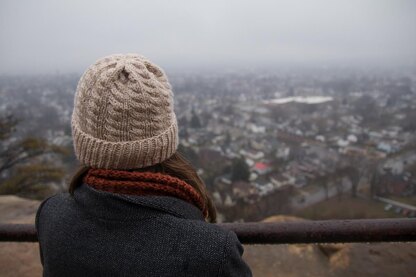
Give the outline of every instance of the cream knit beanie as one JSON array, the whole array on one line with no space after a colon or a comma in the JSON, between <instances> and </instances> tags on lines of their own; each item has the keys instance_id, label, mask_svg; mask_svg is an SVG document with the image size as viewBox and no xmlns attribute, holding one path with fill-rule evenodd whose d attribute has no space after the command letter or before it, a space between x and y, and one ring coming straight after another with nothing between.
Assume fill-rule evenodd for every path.
<instances>
[{"instance_id":1,"label":"cream knit beanie","mask_svg":"<svg viewBox=\"0 0 416 277\"><path fill-rule=\"evenodd\" d=\"M118 54L102 58L88 68L79 81L75 95L74 106L71 123L75 154L82 164L96 168L117 169L126 169L141 168L159 163L167 159L176 151L178 144L178 129L176 117L174 113L173 98L171 87L165 74L160 68L142 56L134 54Z\"/></svg>"}]
</instances>

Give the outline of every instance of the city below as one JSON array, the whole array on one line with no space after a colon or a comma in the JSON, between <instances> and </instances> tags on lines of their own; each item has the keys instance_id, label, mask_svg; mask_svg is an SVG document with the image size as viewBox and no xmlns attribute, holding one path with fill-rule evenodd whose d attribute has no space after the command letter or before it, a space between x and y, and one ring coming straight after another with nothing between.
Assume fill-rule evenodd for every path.
<instances>
[{"instance_id":1,"label":"city below","mask_svg":"<svg viewBox=\"0 0 416 277\"><path fill-rule=\"evenodd\" d=\"M385 72L341 69L319 69L307 71L285 71L253 73L246 72L169 74L175 98L175 111L178 117L180 143L179 150L191 161L206 184L218 209L221 221L254 221L278 214L293 214L314 218L317 209L335 209L338 201L347 201L345 205L357 205L371 212L353 216L372 217L416 217L416 80L409 70ZM22 195L40 199L50 193L67 189L68 178L77 166L72 150L70 119L73 107L73 98L79 76L58 74L41 76L0 76L0 115L11 115L19 120L13 135L8 141L14 141L28 136L42 138L50 144L67 149L70 154L57 158L51 154L46 160L63 169L65 174L60 180L43 183L48 189L20 191ZM10 178L17 172L11 170L0 172L3 178ZM348 217L347 214L332 214L337 217ZM1 193L8 193L3 187Z\"/></svg>"}]
</instances>

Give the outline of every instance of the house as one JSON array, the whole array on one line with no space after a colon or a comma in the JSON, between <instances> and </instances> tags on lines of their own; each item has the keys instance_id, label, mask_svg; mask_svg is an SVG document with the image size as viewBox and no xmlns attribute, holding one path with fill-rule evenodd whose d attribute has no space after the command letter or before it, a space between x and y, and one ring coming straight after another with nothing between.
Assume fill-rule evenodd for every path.
<instances>
[{"instance_id":1,"label":"house","mask_svg":"<svg viewBox=\"0 0 416 277\"><path fill-rule=\"evenodd\" d=\"M379 189L378 193L382 195L389 195L404 196L408 194L413 192L413 185L411 180L404 175L406 174L394 174L390 171L387 171L387 173L383 175L380 181L379 185Z\"/></svg>"},{"instance_id":2,"label":"house","mask_svg":"<svg viewBox=\"0 0 416 277\"><path fill-rule=\"evenodd\" d=\"M348 140L340 139L337 141L337 145L340 147L345 147L349 145L349 141Z\"/></svg>"},{"instance_id":3,"label":"house","mask_svg":"<svg viewBox=\"0 0 416 277\"><path fill-rule=\"evenodd\" d=\"M256 188L251 185L250 183L242 181L232 182L232 187L233 195L237 198L243 198L247 197L252 194L255 194L256 192Z\"/></svg>"},{"instance_id":4,"label":"house","mask_svg":"<svg viewBox=\"0 0 416 277\"><path fill-rule=\"evenodd\" d=\"M264 196L268 194L274 190L275 189L274 184L266 180L259 180L254 184L259 190L259 194L260 196Z\"/></svg>"},{"instance_id":5,"label":"house","mask_svg":"<svg viewBox=\"0 0 416 277\"><path fill-rule=\"evenodd\" d=\"M288 147L279 147L276 152L276 158L286 160L289 156L290 152L290 148Z\"/></svg>"},{"instance_id":6,"label":"house","mask_svg":"<svg viewBox=\"0 0 416 277\"><path fill-rule=\"evenodd\" d=\"M264 158L264 153L260 151L246 151L245 149L241 149L239 152L241 155L252 160L259 160L263 158Z\"/></svg>"},{"instance_id":7,"label":"house","mask_svg":"<svg viewBox=\"0 0 416 277\"><path fill-rule=\"evenodd\" d=\"M272 174L269 178L271 182L274 186L277 189L282 187L286 185L289 185L289 180L286 176L279 174Z\"/></svg>"},{"instance_id":8,"label":"house","mask_svg":"<svg viewBox=\"0 0 416 277\"><path fill-rule=\"evenodd\" d=\"M254 133L265 133L266 129L264 126L258 126L252 123L250 123L246 125L247 129Z\"/></svg>"},{"instance_id":9,"label":"house","mask_svg":"<svg viewBox=\"0 0 416 277\"><path fill-rule=\"evenodd\" d=\"M358 141L357 137L353 134L349 134L351 135L348 135L347 140L352 143L356 143Z\"/></svg>"},{"instance_id":10,"label":"house","mask_svg":"<svg viewBox=\"0 0 416 277\"><path fill-rule=\"evenodd\" d=\"M393 152L393 148L392 145L386 142L381 142L377 145L377 149L386 153L388 153L388 154Z\"/></svg>"},{"instance_id":11,"label":"house","mask_svg":"<svg viewBox=\"0 0 416 277\"><path fill-rule=\"evenodd\" d=\"M253 171L255 172L259 175L263 175L268 173L272 171L272 167L268 164L263 162L257 162L254 164Z\"/></svg>"}]
</instances>

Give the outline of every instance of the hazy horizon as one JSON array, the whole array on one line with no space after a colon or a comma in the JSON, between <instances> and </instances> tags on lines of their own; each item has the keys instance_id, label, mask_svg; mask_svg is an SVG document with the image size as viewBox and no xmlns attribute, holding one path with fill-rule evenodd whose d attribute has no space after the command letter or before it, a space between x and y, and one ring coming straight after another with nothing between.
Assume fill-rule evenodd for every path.
<instances>
[{"instance_id":1,"label":"hazy horizon","mask_svg":"<svg viewBox=\"0 0 416 277\"><path fill-rule=\"evenodd\" d=\"M7 0L0 3L0 75L19 74L82 73L86 67L99 58L114 53L140 53L164 68L173 70L205 68L258 68L265 67L356 66L389 68L400 66L416 67L416 19L415 15L416 2L409 0L389 1L385 0L345 1L212 1L208 2L196 1L116 1L73 1L64 3L48 0L11 1Z\"/></svg>"}]
</instances>

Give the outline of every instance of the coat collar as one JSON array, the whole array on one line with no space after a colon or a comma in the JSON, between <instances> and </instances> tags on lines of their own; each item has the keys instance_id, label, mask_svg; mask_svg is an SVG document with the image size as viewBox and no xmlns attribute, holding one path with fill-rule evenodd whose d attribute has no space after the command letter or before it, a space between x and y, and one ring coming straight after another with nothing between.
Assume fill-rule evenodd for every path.
<instances>
[{"instance_id":1,"label":"coat collar","mask_svg":"<svg viewBox=\"0 0 416 277\"><path fill-rule=\"evenodd\" d=\"M74 191L75 202L87 213L96 217L122 221L132 218L148 218L160 216L163 213L172 215L176 217L187 219L200 220L205 221L202 212L196 207L189 203L177 198L169 196L140 196L119 194L101 191L95 189L85 184L83 184Z\"/></svg>"}]
</instances>

